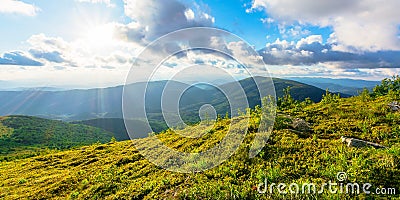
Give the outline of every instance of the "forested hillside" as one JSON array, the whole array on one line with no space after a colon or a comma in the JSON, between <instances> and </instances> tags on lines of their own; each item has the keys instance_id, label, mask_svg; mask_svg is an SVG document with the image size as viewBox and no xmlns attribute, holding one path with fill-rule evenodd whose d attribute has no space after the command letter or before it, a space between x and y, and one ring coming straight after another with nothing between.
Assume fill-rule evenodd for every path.
<instances>
[{"instance_id":1,"label":"forested hillside","mask_svg":"<svg viewBox=\"0 0 400 200\"><path fill-rule=\"evenodd\" d=\"M98 128L84 125L71 124L59 121L26 116L9 116L0 118L0 159L6 159L9 157L23 157L36 155L39 151L68 149L72 147L92 144L98 142L102 143L109 142L113 136L113 134Z\"/></svg>"}]
</instances>

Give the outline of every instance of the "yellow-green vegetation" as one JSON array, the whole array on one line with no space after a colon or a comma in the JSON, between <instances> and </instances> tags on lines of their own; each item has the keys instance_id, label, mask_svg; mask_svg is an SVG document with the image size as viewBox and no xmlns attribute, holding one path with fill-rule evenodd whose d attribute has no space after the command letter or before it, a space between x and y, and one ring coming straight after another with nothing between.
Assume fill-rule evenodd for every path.
<instances>
[{"instance_id":1,"label":"yellow-green vegetation","mask_svg":"<svg viewBox=\"0 0 400 200\"><path fill-rule=\"evenodd\" d=\"M11 160L17 158L30 157L53 152L58 149L59 150L67 149L78 146L89 145L98 142L105 143L110 141L113 136L113 134L104 130L90 126L75 124L71 124L60 121L44 119L36 117L24 116L9 116L0 118L0 160Z\"/></svg>"},{"instance_id":2,"label":"yellow-green vegetation","mask_svg":"<svg viewBox=\"0 0 400 200\"><path fill-rule=\"evenodd\" d=\"M18 160L0 162L0 198L9 199L46 199L50 198L73 199L289 199L314 199L399 198L400 184L400 112L392 112L386 104L400 99L399 90L388 89L380 94L365 92L356 97L344 99L328 93L324 96L322 102L315 104L308 102L285 102L291 98L281 99L281 107L275 123L275 129L261 153L256 158L249 158L249 148L258 126L259 109L252 110L248 134L237 152L230 158L219 166L203 172L188 174L170 172L148 162L136 149L131 141L117 142L113 141L107 144L98 144L77 149ZM257 190L257 186L266 180L270 183L300 184L313 183L317 185L329 182L337 182L337 172L345 172L348 176L344 183L371 183L370 191L375 191L375 188L396 188L396 195L348 194L330 194L327 189L321 194L279 194L276 189L271 193L260 194ZM170 130L153 137L158 137L167 145L183 152L195 152L210 148L225 136L230 123L230 119L219 119L211 130L202 137L195 139L186 139ZM339 140L341 136L351 136L385 145L387 149L361 148L349 148ZM301 118L310 124L310 131L295 131L292 124L295 118ZM199 126L186 129L192 135L203 134L204 127Z\"/></svg>"}]
</instances>

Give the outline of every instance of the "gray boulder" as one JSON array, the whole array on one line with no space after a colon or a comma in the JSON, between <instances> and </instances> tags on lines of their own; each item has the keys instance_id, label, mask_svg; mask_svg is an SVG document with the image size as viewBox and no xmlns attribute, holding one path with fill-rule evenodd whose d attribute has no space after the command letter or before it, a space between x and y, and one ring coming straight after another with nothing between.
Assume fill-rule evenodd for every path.
<instances>
[{"instance_id":1,"label":"gray boulder","mask_svg":"<svg viewBox=\"0 0 400 200\"><path fill-rule=\"evenodd\" d=\"M386 148L388 147L379 144L366 141L354 138L349 138L341 136L342 143L346 143L348 147L362 148L365 147L373 147L378 149L379 148Z\"/></svg>"},{"instance_id":2,"label":"gray boulder","mask_svg":"<svg viewBox=\"0 0 400 200\"><path fill-rule=\"evenodd\" d=\"M304 120L299 118L296 118L292 120L292 125L295 130L303 132L307 132L311 131L311 128L309 124Z\"/></svg>"},{"instance_id":3,"label":"gray boulder","mask_svg":"<svg viewBox=\"0 0 400 200\"><path fill-rule=\"evenodd\" d=\"M396 101L392 102L389 104L388 105L391 110L391 111L396 112L400 112L400 103Z\"/></svg>"}]
</instances>

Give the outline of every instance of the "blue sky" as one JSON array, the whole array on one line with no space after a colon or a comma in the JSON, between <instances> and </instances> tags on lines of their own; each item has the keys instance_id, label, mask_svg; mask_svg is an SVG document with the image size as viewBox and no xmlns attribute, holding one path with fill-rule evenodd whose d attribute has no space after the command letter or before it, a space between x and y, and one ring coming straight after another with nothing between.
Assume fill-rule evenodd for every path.
<instances>
[{"instance_id":1,"label":"blue sky","mask_svg":"<svg viewBox=\"0 0 400 200\"><path fill-rule=\"evenodd\" d=\"M215 27L223 29L238 35L259 51L271 74L278 77L301 76L379 80L400 73L400 42L399 35L400 15L396 10L400 5L399 0L387 0L384 4L378 0L362 0L355 2L344 0L329 0L318 2L310 0L233 0L229 1L217 0L150 0L146 1L132 0L59 0L55 1L39 0L0 0L0 80L16 83L20 85L68 87L93 87L123 84L126 75L132 65L132 61L148 43L164 34L183 28L198 26Z\"/></svg>"}]
</instances>

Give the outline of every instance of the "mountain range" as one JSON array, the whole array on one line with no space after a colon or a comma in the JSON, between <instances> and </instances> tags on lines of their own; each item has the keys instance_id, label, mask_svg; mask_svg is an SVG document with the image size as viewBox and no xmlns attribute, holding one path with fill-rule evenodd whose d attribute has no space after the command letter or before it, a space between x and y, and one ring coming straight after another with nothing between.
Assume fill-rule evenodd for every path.
<instances>
[{"instance_id":1,"label":"mountain range","mask_svg":"<svg viewBox=\"0 0 400 200\"><path fill-rule=\"evenodd\" d=\"M352 95L352 96L357 95L365 88L371 91L372 91L373 88L381 83L380 81L355 80L353 79L342 79L322 78L318 78L298 77L289 77L287 79L303 83L317 87L325 90L327 89L332 92L337 92Z\"/></svg>"},{"instance_id":2,"label":"mountain range","mask_svg":"<svg viewBox=\"0 0 400 200\"><path fill-rule=\"evenodd\" d=\"M13 115L23 115L36 116L51 119L58 119L68 121L85 120L99 118L122 118L122 98L123 86L116 87L81 90L55 91L27 90L21 91L0 91L0 116ZM214 87L208 87L190 86L184 83L169 81L150 82L147 87L146 100L146 107L149 119L159 120L161 116L161 96L167 84L172 88L188 88L182 96L179 107L182 114L191 113L199 110L200 106L206 103L213 105L219 114L225 114L228 109L229 104L226 98L220 90ZM283 96L283 89L291 86L291 93L294 99L299 100L303 100L308 97L316 102L320 101L325 91L319 88L309 85L294 81L281 79L273 79L277 97ZM247 78L239 82L243 88L248 98L249 106L252 107L260 103L257 87L252 78ZM140 90L145 83L135 83L128 86L135 98L140 99L143 95ZM228 83L217 86L221 88L229 88L233 83ZM239 94L232 94L234 98ZM349 96L344 94L341 96Z\"/></svg>"},{"instance_id":3,"label":"mountain range","mask_svg":"<svg viewBox=\"0 0 400 200\"><path fill-rule=\"evenodd\" d=\"M176 117L178 113L168 110L162 110L162 102L168 108L175 107L178 101L179 113L184 123L192 124L200 121L199 111L204 104L211 104L215 109L216 114L233 116L231 112L237 112L230 104L227 97L234 101L243 99L243 93L247 98L248 105L242 105L236 109L243 111L248 107L252 108L261 104L259 91L256 82L260 84L268 84L269 79L262 77L254 77L241 80L238 82L244 93L236 89L237 82L224 83L214 87L204 84L190 85L175 81L161 81L146 83L135 83L125 86L125 91L129 91L131 101L130 114L124 118L136 128L134 138L145 138L152 132L160 132L168 129L164 114L168 112ZM120 141L129 139L123 118L122 105L123 86L116 87L91 89L83 90L50 91L46 90L0 91L0 116L17 115L25 115L58 120L97 127L113 133L115 138ZM276 93L276 97L282 97L284 94L283 90L290 86L290 93L295 100L302 100L309 98L315 102L319 102L326 91L317 87L290 80L274 78L273 83L276 91L265 91L270 94ZM143 109L140 101L145 101L146 109L146 115L150 128L144 117L135 112ZM161 102L161 98L174 99L180 95L180 99ZM341 93L341 97L347 97L351 95ZM143 100L144 89L147 84L147 89ZM229 91L226 97L222 91ZM184 91L181 95L179 91Z\"/></svg>"}]
</instances>

